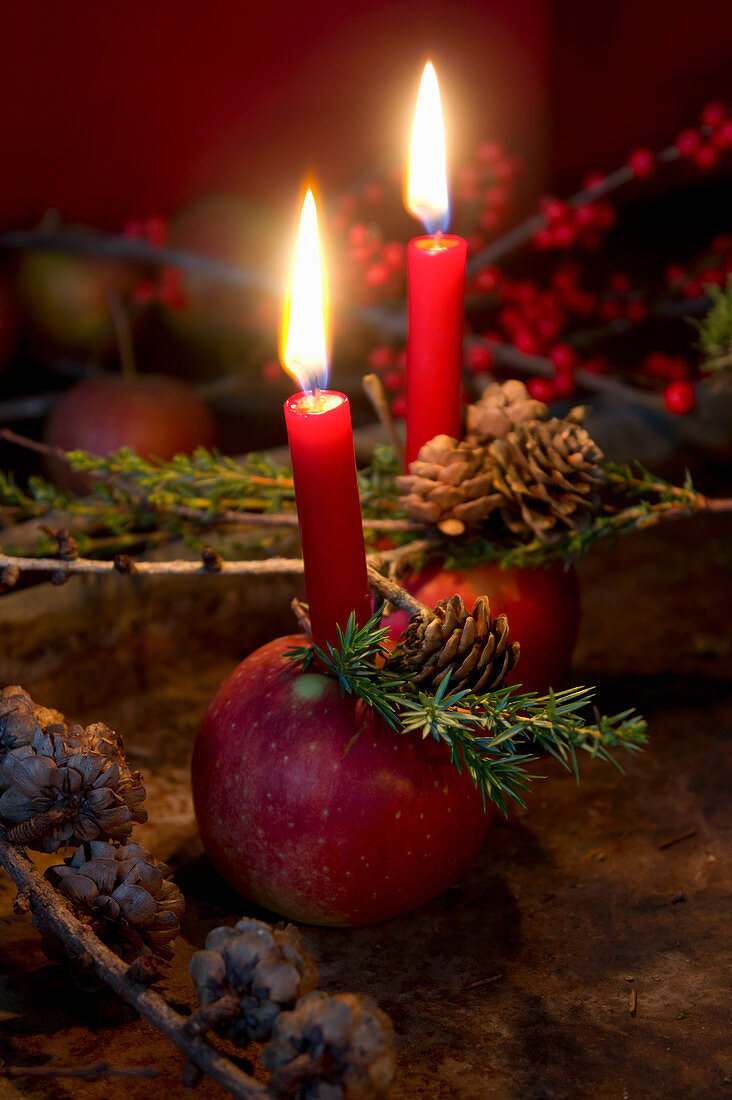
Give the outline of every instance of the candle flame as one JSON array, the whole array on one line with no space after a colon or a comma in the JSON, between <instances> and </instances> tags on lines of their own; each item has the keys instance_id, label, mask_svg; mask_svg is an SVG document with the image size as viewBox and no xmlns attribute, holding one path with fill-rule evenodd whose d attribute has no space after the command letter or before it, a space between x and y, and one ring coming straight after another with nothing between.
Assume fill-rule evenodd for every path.
<instances>
[{"instance_id":1,"label":"candle flame","mask_svg":"<svg viewBox=\"0 0 732 1100\"><path fill-rule=\"evenodd\" d=\"M308 189L303 202L288 294L285 299L281 328L280 357L283 365L298 381L302 390L316 394L327 385L328 369L328 356L326 336L326 291L325 268L320 247L316 204L312 189Z\"/></svg>"},{"instance_id":2,"label":"candle flame","mask_svg":"<svg viewBox=\"0 0 732 1100\"><path fill-rule=\"evenodd\" d=\"M412 134L406 200L406 205L412 214L421 220L429 234L446 231L449 223L449 203L447 183L444 130L438 82L433 63L427 62L423 71L416 106Z\"/></svg>"}]
</instances>

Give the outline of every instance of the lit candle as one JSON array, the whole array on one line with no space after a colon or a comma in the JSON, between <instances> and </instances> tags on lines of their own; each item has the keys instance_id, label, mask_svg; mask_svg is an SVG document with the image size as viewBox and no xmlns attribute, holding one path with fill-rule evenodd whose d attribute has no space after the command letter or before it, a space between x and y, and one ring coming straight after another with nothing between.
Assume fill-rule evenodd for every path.
<instances>
[{"instance_id":1,"label":"lit candle","mask_svg":"<svg viewBox=\"0 0 732 1100\"><path fill-rule=\"evenodd\" d=\"M304 559L305 579L314 642L321 646L337 642L337 624L344 628L352 611L361 625L371 615L371 608L349 403L346 395L326 389L328 365L325 314L324 272L319 243L316 205L312 191L308 190L303 204L289 296L284 304L282 363L298 380L302 391L289 398L284 405Z\"/></svg>"},{"instance_id":2,"label":"lit candle","mask_svg":"<svg viewBox=\"0 0 732 1100\"><path fill-rule=\"evenodd\" d=\"M427 63L423 73L415 113L405 205L422 221L429 235L410 240L407 252L409 325L407 355L406 464L414 461L423 445L439 434L462 438L462 349L467 241L461 237L444 235L449 223L444 133L437 76L431 63Z\"/></svg>"}]
</instances>

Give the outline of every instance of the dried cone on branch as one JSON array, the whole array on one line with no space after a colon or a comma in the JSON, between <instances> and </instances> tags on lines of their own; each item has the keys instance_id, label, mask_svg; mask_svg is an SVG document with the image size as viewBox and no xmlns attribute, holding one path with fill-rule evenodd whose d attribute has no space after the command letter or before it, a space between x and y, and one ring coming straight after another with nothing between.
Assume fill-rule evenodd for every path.
<instances>
[{"instance_id":1,"label":"dried cone on branch","mask_svg":"<svg viewBox=\"0 0 732 1100\"><path fill-rule=\"evenodd\" d=\"M84 728L77 725L68 730L62 722L50 722L43 727L37 726L31 738L8 751L0 768L0 821L9 828L12 841L45 852L54 852L61 848L99 839L123 840L129 837L134 823L142 823L148 818L143 806L145 791L140 774L131 771L124 756L121 739L101 723Z\"/></svg>"},{"instance_id":2,"label":"dried cone on branch","mask_svg":"<svg viewBox=\"0 0 732 1100\"><path fill-rule=\"evenodd\" d=\"M0 694L0 768L9 751L31 743L35 734L46 724L63 721L63 716L58 712L36 705L28 694L19 685L5 687ZM0 791L4 789L2 773L0 769Z\"/></svg>"},{"instance_id":3,"label":"dried cone on branch","mask_svg":"<svg viewBox=\"0 0 732 1100\"><path fill-rule=\"evenodd\" d=\"M107 842L93 841L79 847L74 856L63 864L49 868L45 876L70 902L80 919L91 918L95 933L128 963L141 954L151 952L165 959L172 957L171 942L178 934L185 907L184 899L178 887L170 880L171 872L167 865L158 861L145 849L136 844L116 845Z\"/></svg>"},{"instance_id":4,"label":"dried cone on branch","mask_svg":"<svg viewBox=\"0 0 732 1100\"><path fill-rule=\"evenodd\" d=\"M228 994L234 994L234 1008L229 1016L219 1022L217 1030L244 1046L251 1040L264 1041L270 1037L275 1022L283 1009L292 1007L299 998L317 987L319 976L315 962L303 947L298 931L290 924L284 929L274 929L263 921L244 919L233 928L221 926L208 934L206 941L206 949L195 953L191 961L190 970L200 1005L207 1005L219 1001Z\"/></svg>"},{"instance_id":5,"label":"dried cone on branch","mask_svg":"<svg viewBox=\"0 0 732 1100\"><path fill-rule=\"evenodd\" d=\"M597 489L605 480L600 464L604 456L582 425L584 409L577 407L566 418L522 423L505 437L495 440L488 448L489 459L493 466L494 487L501 497L501 517L511 532L519 534L530 532L548 545L567 531L581 531L590 524L599 504Z\"/></svg>"},{"instance_id":6,"label":"dried cone on branch","mask_svg":"<svg viewBox=\"0 0 732 1100\"><path fill-rule=\"evenodd\" d=\"M485 448L458 441L446 435L439 435L422 447L417 460L410 464L409 473L396 478L396 484L402 492L400 502L407 515L424 523L436 524L444 533L452 536L462 534L467 528L479 525L501 504L503 498L495 490Z\"/></svg>"},{"instance_id":7,"label":"dried cone on branch","mask_svg":"<svg viewBox=\"0 0 732 1100\"><path fill-rule=\"evenodd\" d=\"M451 672L450 687L486 692L500 688L519 658L519 642L508 642L509 629L507 617L503 614L492 620L489 598L485 596L478 597L469 613L460 595L438 602L433 612L425 609L411 617L403 639L403 658L412 673L413 681L435 689L447 674Z\"/></svg>"},{"instance_id":8,"label":"dried cone on branch","mask_svg":"<svg viewBox=\"0 0 732 1100\"><path fill-rule=\"evenodd\" d=\"M502 383L493 383L486 388L478 401L468 406L466 438L467 442L473 446L485 446L494 440L505 436L521 423L527 421L544 420L548 414L548 408L543 402L531 398L524 383L515 378Z\"/></svg>"},{"instance_id":9,"label":"dried cone on branch","mask_svg":"<svg viewBox=\"0 0 732 1100\"><path fill-rule=\"evenodd\" d=\"M275 1025L273 1041L264 1049L263 1064L273 1073L272 1084L276 1092L309 1100L377 1100L388 1095L395 1073L395 1040L391 1021L371 997L358 994L329 994L319 991L302 998L293 1011L283 1012Z\"/></svg>"}]
</instances>

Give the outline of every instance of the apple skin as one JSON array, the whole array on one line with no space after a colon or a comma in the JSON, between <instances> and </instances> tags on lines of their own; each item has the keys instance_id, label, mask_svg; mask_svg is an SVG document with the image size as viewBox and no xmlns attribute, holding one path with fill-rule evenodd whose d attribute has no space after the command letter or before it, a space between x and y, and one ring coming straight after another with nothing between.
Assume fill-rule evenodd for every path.
<instances>
[{"instance_id":1,"label":"apple skin","mask_svg":"<svg viewBox=\"0 0 732 1100\"><path fill-rule=\"evenodd\" d=\"M198 446L212 446L215 436L213 419L206 405L189 385L173 377L157 375L140 375L130 379L119 375L102 375L88 378L69 389L50 413L44 432L44 441L67 450L80 449L96 455L106 455L127 446L142 457L166 460L179 453L190 453ZM73 471L65 460L51 457L48 461L48 474L59 487L78 494L88 493L92 480L88 475Z\"/></svg>"},{"instance_id":2,"label":"apple skin","mask_svg":"<svg viewBox=\"0 0 732 1100\"><path fill-rule=\"evenodd\" d=\"M336 681L317 672L301 674L284 654L291 645L303 645L303 636L289 636L273 640L250 655L224 681L208 707L193 753L192 779L195 808L204 848L220 874L245 897L290 919L317 925L359 926L382 921L422 905L452 884L471 863L484 841L492 817L466 774L459 775L444 744L394 732L354 697L342 697Z\"/></svg>"},{"instance_id":3,"label":"apple skin","mask_svg":"<svg viewBox=\"0 0 732 1100\"><path fill-rule=\"evenodd\" d=\"M505 612L509 621L510 639L520 641L521 653L517 666L508 677L508 684L521 684L525 690L545 694L550 687L560 688L567 675L578 636L581 616L579 580L574 569L565 570L560 562L540 569L518 568L503 569L496 563L481 564L461 570L444 570L439 562L433 562L404 582L409 591L428 606L434 607L438 601L459 593L469 609L481 595L489 595L493 617ZM394 642L408 622L407 612L397 611L384 620Z\"/></svg>"}]
</instances>

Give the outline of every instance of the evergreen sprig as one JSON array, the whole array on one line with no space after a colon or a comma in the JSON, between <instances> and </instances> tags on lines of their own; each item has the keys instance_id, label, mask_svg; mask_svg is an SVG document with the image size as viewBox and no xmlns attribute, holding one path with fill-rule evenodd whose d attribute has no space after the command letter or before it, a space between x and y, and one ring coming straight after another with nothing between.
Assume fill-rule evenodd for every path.
<instances>
[{"instance_id":1,"label":"evergreen sprig","mask_svg":"<svg viewBox=\"0 0 732 1100\"><path fill-rule=\"evenodd\" d=\"M178 455L168 463L144 459L125 449L105 458L77 451L67 453L75 470L94 474L93 494L82 498L68 496L40 477L32 477L24 490L8 475L0 474L0 518L7 524L55 512L94 529L80 534L85 552L113 550L110 535L122 546L136 539L141 549L166 537L181 537L198 553L215 531L220 554L234 558L242 556L241 536L232 530L238 514L294 514L295 504L291 470L255 452L240 460L200 447L192 456ZM558 560L568 564L579 558L600 540L613 541L623 534L678 516L703 510L708 503L688 479L679 487L653 475L639 464L622 466L607 463L604 468L606 488L602 505L584 530L568 531L548 545L530 533L513 535L499 524L469 538L447 539L429 526L419 538L422 554L428 541L431 554L444 558L450 567L462 568L474 562L497 562L506 567L539 567ZM358 474L362 506L366 519L404 519L395 480L400 468L392 447L377 447L372 465ZM260 531L260 547L271 552L288 528ZM415 541L415 527L389 533L395 543ZM41 538L35 552L41 556L48 551L47 541ZM413 568L420 563L411 557Z\"/></svg>"},{"instance_id":2,"label":"evergreen sprig","mask_svg":"<svg viewBox=\"0 0 732 1100\"><path fill-rule=\"evenodd\" d=\"M699 321L690 318L691 323L699 330L699 346L703 356L702 369L706 374L718 374L722 371L732 370L732 276L724 288L714 285L705 286L705 291L712 300L712 306L704 318Z\"/></svg>"},{"instance_id":3,"label":"evergreen sprig","mask_svg":"<svg viewBox=\"0 0 732 1100\"><path fill-rule=\"evenodd\" d=\"M448 744L452 761L460 773L464 768L484 801L491 800L505 813L507 798L523 804L522 797L530 778L526 766L537 757L534 750L551 754L579 778L578 750L618 765L610 750L621 748L636 753L646 741L646 722L630 709L609 717L594 711L594 721L588 721L581 713L592 700L593 689L575 688L542 696L512 687L477 694L466 689L450 691L448 674L433 694L422 690L414 683L398 648L390 655L385 646L387 631L380 627L380 612L359 629L352 614L344 631L338 628L338 644L321 647L315 644L290 648L288 655L303 671L317 661L339 684L342 694L356 696L377 712L397 733L422 735Z\"/></svg>"}]
</instances>

